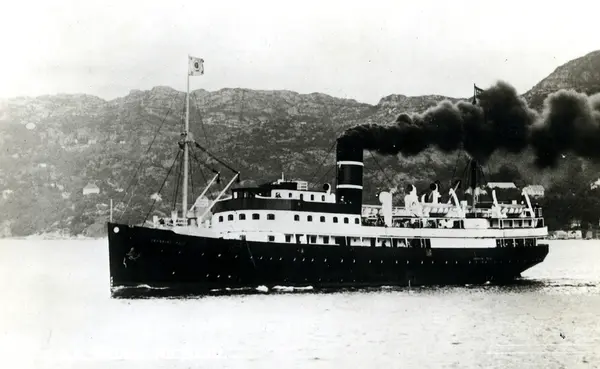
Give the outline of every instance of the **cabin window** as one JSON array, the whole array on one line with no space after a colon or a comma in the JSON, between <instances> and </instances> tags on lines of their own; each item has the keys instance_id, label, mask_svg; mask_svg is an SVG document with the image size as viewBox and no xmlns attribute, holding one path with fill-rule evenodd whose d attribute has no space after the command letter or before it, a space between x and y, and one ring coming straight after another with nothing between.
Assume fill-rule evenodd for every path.
<instances>
[{"instance_id":1,"label":"cabin window","mask_svg":"<svg viewBox=\"0 0 600 369\"><path fill-rule=\"evenodd\" d=\"M359 224L360 223L360 219L359 218L355 218L355 224Z\"/></svg>"},{"instance_id":2,"label":"cabin window","mask_svg":"<svg viewBox=\"0 0 600 369\"><path fill-rule=\"evenodd\" d=\"M323 236L323 242L324 244L328 244L329 242L329 236Z\"/></svg>"},{"instance_id":3,"label":"cabin window","mask_svg":"<svg viewBox=\"0 0 600 369\"><path fill-rule=\"evenodd\" d=\"M398 239L392 239L392 248L396 248L398 245Z\"/></svg>"},{"instance_id":4,"label":"cabin window","mask_svg":"<svg viewBox=\"0 0 600 369\"><path fill-rule=\"evenodd\" d=\"M344 223L347 224L349 223L349 220L346 216L344 219Z\"/></svg>"},{"instance_id":5,"label":"cabin window","mask_svg":"<svg viewBox=\"0 0 600 369\"><path fill-rule=\"evenodd\" d=\"M376 240L375 238L371 238L370 241L370 245L371 247L375 247L376 245Z\"/></svg>"},{"instance_id":6,"label":"cabin window","mask_svg":"<svg viewBox=\"0 0 600 369\"><path fill-rule=\"evenodd\" d=\"M292 198L292 193L290 193L292 192L288 193L288 197L291 198Z\"/></svg>"},{"instance_id":7,"label":"cabin window","mask_svg":"<svg viewBox=\"0 0 600 369\"><path fill-rule=\"evenodd\" d=\"M228 217L228 221L233 221L234 217L233 214L229 214Z\"/></svg>"},{"instance_id":8,"label":"cabin window","mask_svg":"<svg viewBox=\"0 0 600 369\"><path fill-rule=\"evenodd\" d=\"M523 247L524 245L524 239L516 239L516 246L519 247Z\"/></svg>"},{"instance_id":9,"label":"cabin window","mask_svg":"<svg viewBox=\"0 0 600 369\"><path fill-rule=\"evenodd\" d=\"M333 217L333 221L334 223L338 223L338 218L337 217Z\"/></svg>"},{"instance_id":10,"label":"cabin window","mask_svg":"<svg viewBox=\"0 0 600 369\"><path fill-rule=\"evenodd\" d=\"M312 222L313 218L312 215L308 215L307 217L307 221Z\"/></svg>"},{"instance_id":11,"label":"cabin window","mask_svg":"<svg viewBox=\"0 0 600 369\"><path fill-rule=\"evenodd\" d=\"M220 221L218 222L223 222L223 216L219 216L218 220Z\"/></svg>"},{"instance_id":12,"label":"cabin window","mask_svg":"<svg viewBox=\"0 0 600 369\"><path fill-rule=\"evenodd\" d=\"M273 220L275 219L275 215L273 214L267 214L267 219L269 220Z\"/></svg>"},{"instance_id":13,"label":"cabin window","mask_svg":"<svg viewBox=\"0 0 600 369\"><path fill-rule=\"evenodd\" d=\"M311 194L310 197L311 201L314 201L314 194Z\"/></svg>"},{"instance_id":14,"label":"cabin window","mask_svg":"<svg viewBox=\"0 0 600 369\"><path fill-rule=\"evenodd\" d=\"M239 220L245 220L246 218L246 214L239 214Z\"/></svg>"},{"instance_id":15,"label":"cabin window","mask_svg":"<svg viewBox=\"0 0 600 369\"><path fill-rule=\"evenodd\" d=\"M268 241L271 242L275 241L275 237L273 235L269 235L268 237Z\"/></svg>"},{"instance_id":16,"label":"cabin window","mask_svg":"<svg viewBox=\"0 0 600 369\"><path fill-rule=\"evenodd\" d=\"M321 198L321 199L324 203L325 199L325 195L322 195Z\"/></svg>"},{"instance_id":17,"label":"cabin window","mask_svg":"<svg viewBox=\"0 0 600 369\"><path fill-rule=\"evenodd\" d=\"M285 242L291 242L291 240L292 236L288 234L286 234L285 237Z\"/></svg>"},{"instance_id":18,"label":"cabin window","mask_svg":"<svg viewBox=\"0 0 600 369\"><path fill-rule=\"evenodd\" d=\"M320 216L320 222L325 222L325 216Z\"/></svg>"},{"instance_id":19,"label":"cabin window","mask_svg":"<svg viewBox=\"0 0 600 369\"><path fill-rule=\"evenodd\" d=\"M252 214L252 219L254 220L258 220L260 218L259 214L255 213Z\"/></svg>"},{"instance_id":20,"label":"cabin window","mask_svg":"<svg viewBox=\"0 0 600 369\"><path fill-rule=\"evenodd\" d=\"M281 198L281 194L278 192L276 192L275 195L276 198Z\"/></svg>"},{"instance_id":21,"label":"cabin window","mask_svg":"<svg viewBox=\"0 0 600 369\"><path fill-rule=\"evenodd\" d=\"M300 220L300 216L298 215L294 215L294 219L295 221L299 221Z\"/></svg>"},{"instance_id":22,"label":"cabin window","mask_svg":"<svg viewBox=\"0 0 600 369\"><path fill-rule=\"evenodd\" d=\"M302 194L300 194L300 200L303 201L304 199L304 195Z\"/></svg>"},{"instance_id":23,"label":"cabin window","mask_svg":"<svg viewBox=\"0 0 600 369\"><path fill-rule=\"evenodd\" d=\"M312 243L316 243L317 241L317 236L313 235L311 235L310 238L310 242Z\"/></svg>"},{"instance_id":24,"label":"cabin window","mask_svg":"<svg viewBox=\"0 0 600 369\"><path fill-rule=\"evenodd\" d=\"M335 237L335 242L340 246L346 246L346 237Z\"/></svg>"}]
</instances>

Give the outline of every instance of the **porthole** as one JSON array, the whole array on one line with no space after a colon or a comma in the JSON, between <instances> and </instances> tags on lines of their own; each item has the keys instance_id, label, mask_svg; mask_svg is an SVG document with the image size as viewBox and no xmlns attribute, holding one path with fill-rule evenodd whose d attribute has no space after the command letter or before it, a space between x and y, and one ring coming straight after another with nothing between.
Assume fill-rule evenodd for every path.
<instances>
[{"instance_id":1,"label":"porthole","mask_svg":"<svg viewBox=\"0 0 600 369\"><path fill-rule=\"evenodd\" d=\"M118 229L120 228L115 226L113 230L115 234L116 233L119 233L120 230Z\"/></svg>"}]
</instances>

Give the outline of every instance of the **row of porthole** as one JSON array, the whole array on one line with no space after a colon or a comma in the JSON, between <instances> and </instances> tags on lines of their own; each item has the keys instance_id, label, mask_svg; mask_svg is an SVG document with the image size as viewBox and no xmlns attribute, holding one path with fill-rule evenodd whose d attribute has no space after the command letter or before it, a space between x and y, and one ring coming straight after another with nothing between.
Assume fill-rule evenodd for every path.
<instances>
[{"instance_id":1,"label":"row of porthole","mask_svg":"<svg viewBox=\"0 0 600 369\"><path fill-rule=\"evenodd\" d=\"M252 220L260 220L260 214L256 213L252 213ZM267 220L275 220L275 214L269 213L267 216ZM242 213L238 215L239 220L246 220L246 214ZM234 215L230 213L227 217L227 221L234 221ZM309 223L313 221L313 215L308 215L306 219ZM300 221L300 215L297 214L293 216L295 221ZM343 220L345 224L349 224L349 218L344 216ZM360 224L360 218L356 217L358 218L353 219L355 224ZM326 220L325 216L320 216L320 222L324 223ZM338 223L338 217L334 216L332 219L333 223ZM218 222L223 222L224 218L222 215L218 217Z\"/></svg>"},{"instance_id":2,"label":"row of porthole","mask_svg":"<svg viewBox=\"0 0 600 369\"><path fill-rule=\"evenodd\" d=\"M488 261L473 261L474 264L488 264ZM254 257L252 259L263 260L263 255L258 257ZM522 262L524 263L529 261L526 260L515 260L516 263ZM498 261L493 261L494 264L502 264L502 260ZM308 258L302 258L301 262L305 262ZM344 263L344 258L340 258L340 263ZM283 257L279 257L279 261L284 261ZM298 258L294 257L292 261L296 262ZM316 258L311 258L310 262L314 262ZM322 262L327 262L328 258L324 258ZM454 260L454 264L459 264L459 261ZM217 254L217 258L221 258L221 254ZM269 261L273 261L273 257L269 257ZM356 264L356 259L353 259L352 263ZM372 264L372 260L370 258L368 264ZM384 260L380 260L380 264L384 264ZM406 264L410 264L410 260L406 260ZM435 260L431 260L431 264L435 264ZM421 260L420 264L424 264L424 260ZM234 258L237 259L239 255L235 255ZM395 264L398 264L398 260L395 260ZM469 259L468 264L473 263ZM513 261L508 260L509 265ZM446 260L444 264L450 264ZM203 252L200 256L204 256ZM538 261L537 259L534 261Z\"/></svg>"}]
</instances>

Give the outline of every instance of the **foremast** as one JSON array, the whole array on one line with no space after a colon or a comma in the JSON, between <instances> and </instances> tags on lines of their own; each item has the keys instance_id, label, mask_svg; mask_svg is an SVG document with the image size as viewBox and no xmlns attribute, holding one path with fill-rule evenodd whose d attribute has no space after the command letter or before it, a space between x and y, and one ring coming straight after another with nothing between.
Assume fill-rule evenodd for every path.
<instances>
[{"instance_id":1,"label":"foremast","mask_svg":"<svg viewBox=\"0 0 600 369\"><path fill-rule=\"evenodd\" d=\"M186 220L188 213L188 188L189 166L189 144L191 141L189 133L189 115L190 93L190 76L204 75L203 59L188 55L188 69L187 78L186 101L186 109L184 129L182 136L183 154L183 174L182 197L182 218Z\"/></svg>"}]
</instances>

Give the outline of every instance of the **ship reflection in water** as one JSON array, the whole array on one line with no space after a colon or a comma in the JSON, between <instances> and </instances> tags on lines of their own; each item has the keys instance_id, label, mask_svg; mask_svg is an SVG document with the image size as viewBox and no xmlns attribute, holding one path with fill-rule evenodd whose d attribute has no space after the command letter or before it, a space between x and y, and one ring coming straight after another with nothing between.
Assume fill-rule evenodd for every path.
<instances>
[{"instance_id":1,"label":"ship reflection in water","mask_svg":"<svg viewBox=\"0 0 600 369\"><path fill-rule=\"evenodd\" d=\"M600 305L600 241L550 241L550 253L545 261L523 273L524 280L509 286L493 286L371 288L323 293L314 290L232 293L228 295L179 298L112 299L108 290L109 276L105 261L107 257L106 240L88 241L1 240L0 245L0 289L3 293L0 308L0 368L145 368L185 368L196 367L225 368L385 367L444 368L592 368L600 362L600 340L597 315Z\"/></svg>"}]
</instances>

